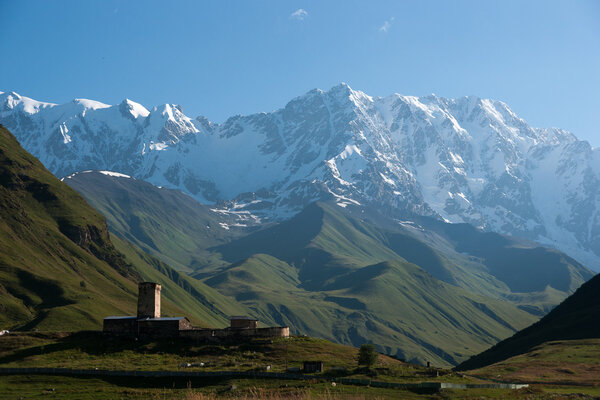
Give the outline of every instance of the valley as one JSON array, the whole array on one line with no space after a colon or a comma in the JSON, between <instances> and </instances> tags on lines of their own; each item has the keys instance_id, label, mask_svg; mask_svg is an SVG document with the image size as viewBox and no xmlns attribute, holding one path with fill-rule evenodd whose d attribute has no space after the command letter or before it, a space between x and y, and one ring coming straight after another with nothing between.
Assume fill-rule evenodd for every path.
<instances>
[{"instance_id":1,"label":"valley","mask_svg":"<svg viewBox=\"0 0 600 400\"><path fill-rule=\"evenodd\" d=\"M85 171L58 181L3 128L0 143L0 173L3 195L3 250L2 287L3 326L12 331L1 336L0 368L71 368L85 371L131 369L168 371L187 362L183 359L198 356L209 361L207 371L239 373L267 364L272 372L289 369L288 356L298 359L309 355L330 361L332 371L345 370L341 378L315 377L284 392L267 382L257 383L255 376L227 377L215 384L200 380L193 385L188 380L186 392L172 392L176 396L221 396L227 385L243 387L242 396L298 396L304 398L330 392L323 379L340 383L339 395L365 395L364 389L349 389L357 381L377 388L378 395L395 397L398 390L408 390L405 395L420 398L422 382L436 376L443 384L468 385L471 389L436 389L430 394L451 393L455 397L474 393L494 397L500 393L515 399L535 393L594 393L572 388L591 384L595 376L594 364L583 360L595 347L596 321L585 322L595 314L597 276L564 253L527 240L484 231L467 224L452 224L417 214L399 221L373 208L341 206L337 201L316 201L285 221L260 222L246 211L233 213L201 204L184 194L110 171ZM215 346L187 343L138 342L107 340L93 332L107 314L132 314L137 281L162 282L165 300L163 311L166 315L189 315L195 325L221 328L230 315L252 315L264 324L290 326L294 336L286 341ZM362 375L366 372L352 367L358 346L371 341L384 356L377 381ZM86 384L136 396L154 396L152 386L141 379L142 391L131 388L132 384L109 378L89 378ZM529 389L484 389L482 385L499 377L542 386ZM545 380L532 380L528 351L532 351ZM8 393L15 389L12 374L0 378L0 387ZM39 394L45 377L36 375L29 390ZM564 358L543 346L564 345ZM180 379L164 378L162 384L183 385ZM447 368L456 366L474 372L453 372ZM56 382L69 382L69 371ZM73 396L61 386L67 399Z\"/></svg>"},{"instance_id":2,"label":"valley","mask_svg":"<svg viewBox=\"0 0 600 400\"><path fill-rule=\"evenodd\" d=\"M189 220L170 210L186 210L178 204L193 204L191 199L180 193L155 187L146 182L92 171L72 176L63 181L82 193L91 204L104 212L115 235L132 240L152 254L179 265L187 263L187 272L214 289L244 305L267 324L289 325L294 333L306 334L356 346L373 339L387 354L422 364L428 361L441 366L455 365L472 352L476 352L530 324L557 304L593 274L566 255L532 242L480 231L467 225L452 225L421 218L399 224L375 213L352 212L333 203L315 203L285 222L249 229L224 229L224 215L198 203L186 214L199 216ZM507 259L515 269L508 274L497 260ZM128 215L136 216L135 230L126 221ZM180 243L193 245L183 249ZM543 270L535 270L536 265L543 266Z\"/></svg>"}]
</instances>

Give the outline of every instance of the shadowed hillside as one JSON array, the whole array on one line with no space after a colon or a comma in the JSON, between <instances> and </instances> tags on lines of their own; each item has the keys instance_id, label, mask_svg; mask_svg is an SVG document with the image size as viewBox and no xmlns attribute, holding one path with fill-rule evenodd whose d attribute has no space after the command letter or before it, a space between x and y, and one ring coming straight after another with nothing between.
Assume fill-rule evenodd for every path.
<instances>
[{"instance_id":1,"label":"shadowed hillside","mask_svg":"<svg viewBox=\"0 0 600 400\"><path fill-rule=\"evenodd\" d=\"M488 350L471 358L456 368L462 370L468 370L483 367L529 351L534 347L550 341L600 338L600 287L600 274L582 285L577 291L538 322L494 346Z\"/></svg>"}]
</instances>

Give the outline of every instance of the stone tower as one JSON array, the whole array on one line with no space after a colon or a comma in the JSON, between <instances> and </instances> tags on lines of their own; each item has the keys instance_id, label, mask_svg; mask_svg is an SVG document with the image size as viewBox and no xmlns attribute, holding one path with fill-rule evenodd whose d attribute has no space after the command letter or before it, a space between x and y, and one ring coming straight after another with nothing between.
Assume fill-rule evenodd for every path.
<instances>
[{"instance_id":1,"label":"stone tower","mask_svg":"<svg viewBox=\"0 0 600 400\"><path fill-rule=\"evenodd\" d=\"M138 308L137 317L140 318L160 318L161 312L161 284L150 282L139 282Z\"/></svg>"}]
</instances>

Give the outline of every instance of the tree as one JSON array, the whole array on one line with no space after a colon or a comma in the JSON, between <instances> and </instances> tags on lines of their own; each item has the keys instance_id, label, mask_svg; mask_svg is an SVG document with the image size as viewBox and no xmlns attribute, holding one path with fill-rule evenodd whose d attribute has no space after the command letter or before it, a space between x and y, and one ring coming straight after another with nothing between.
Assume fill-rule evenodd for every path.
<instances>
[{"instance_id":1,"label":"tree","mask_svg":"<svg viewBox=\"0 0 600 400\"><path fill-rule=\"evenodd\" d=\"M358 361L358 365L364 365L369 368L375 365L377 361L378 357L378 353L377 353L373 344L363 344L359 350Z\"/></svg>"}]
</instances>

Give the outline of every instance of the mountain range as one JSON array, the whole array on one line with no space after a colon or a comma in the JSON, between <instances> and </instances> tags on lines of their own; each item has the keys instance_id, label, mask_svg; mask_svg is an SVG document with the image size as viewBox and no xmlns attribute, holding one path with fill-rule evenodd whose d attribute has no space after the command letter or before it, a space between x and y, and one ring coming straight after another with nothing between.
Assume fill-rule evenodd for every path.
<instances>
[{"instance_id":1,"label":"mountain range","mask_svg":"<svg viewBox=\"0 0 600 400\"><path fill-rule=\"evenodd\" d=\"M178 189L217 210L237 218L235 224L250 226L260 221L283 221L316 200L333 201L343 208L375 207L392 219L402 220L409 216L427 216L450 222L465 222L486 230L527 238L560 249L593 269L597 269L600 253L600 151L565 130L532 128L503 102L473 97L450 99L435 96L415 97L396 94L385 97L372 97L341 83L328 91L314 90L290 101L284 108L272 112L232 117L219 125L202 117L188 118L179 106L167 104L149 110L130 100L111 106L95 101L79 99L60 105L35 101L12 92L0 94L0 122L13 132L25 148L37 157L59 178L87 170L113 170L167 188Z\"/></svg>"},{"instance_id":2,"label":"mountain range","mask_svg":"<svg viewBox=\"0 0 600 400\"><path fill-rule=\"evenodd\" d=\"M593 275L590 271L563 253L526 240L481 231L468 224L450 224L431 217L424 217L400 224L383 217L374 210L355 210L341 207L334 201L312 203L295 216L282 222L266 224L251 231L228 221L231 215L216 212L179 191L156 187L147 182L109 171L90 171L71 175L63 180L106 216L110 228L116 236L129 240L148 253L184 271L221 294L245 306L263 322L290 326L293 333L327 338L337 342L358 346L368 341L377 343L381 351L420 363L430 361L438 365L453 365L520 329L546 313Z\"/></svg>"}]
</instances>

